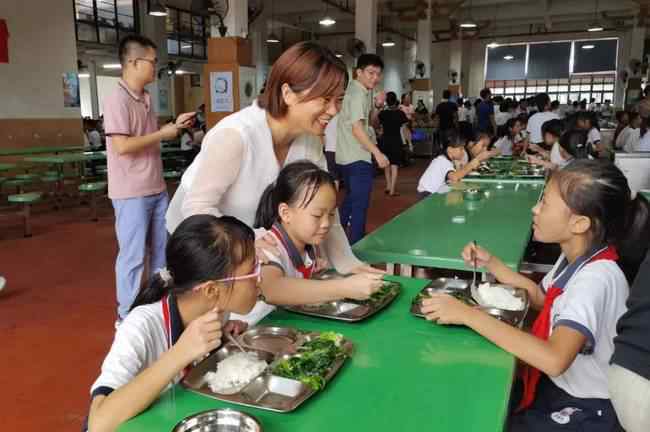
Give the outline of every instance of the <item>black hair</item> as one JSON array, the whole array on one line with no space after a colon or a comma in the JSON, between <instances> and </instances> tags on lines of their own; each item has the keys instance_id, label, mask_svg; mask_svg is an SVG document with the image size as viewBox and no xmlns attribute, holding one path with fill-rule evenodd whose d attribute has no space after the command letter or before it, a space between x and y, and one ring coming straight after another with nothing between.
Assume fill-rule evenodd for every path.
<instances>
[{"instance_id":1,"label":"black hair","mask_svg":"<svg viewBox=\"0 0 650 432\"><path fill-rule=\"evenodd\" d=\"M491 92L489 88L485 88L480 91L480 97L483 99L487 99L491 94Z\"/></svg>"},{"instance_id":2,"label":"black hair","mask_svg":"<svg viewBox=\"0 0 650 432\"><path fill-rule=\"evenodd\" d=\"M450 148L465 148L467 143L470 138L460 133L454 129L449 129L443 133L442 140L439 150L435 155L434 153L434 158L438 156L443 155L448 158L447 150Z\"/></svg>"},{"instance_id":3,"label":"black hair","mask_svg":"<svg viewBox=\"0 0 650 432\"><path fill-rule=\"evenodd\" d=\"M588 158L591 149L587 148L588 130L572 129L561 135L559 142L560 146L575 159L584 159Z\"/></svg>"},{"instance_id":4,"label":"black hair","mask_svg":"<svg viewBox=\"0 0 650 432\"><path fill-rule=\"evenodd\" d=\"M510 103L506 101L505 101L500 104L499 108L502 113L507 113L510 107Z\"/></svg>"},{"instance_id":5,"label":"black hair","mask_svg":"<svg viewBox=\"0 0 650 432\"><path fill-rule=\"evenodd\" d=\"M647 200L639 193L633 200L626 176L611 161L597 160L579 160L573 162L562 170L554 172L551 179L557 181L562 198L574 214L588 217L591 221L592 247L604 244L613 245L618 249L619 258L618 263L630 283L634 280L639 266L646 254L650 237L650 207Z\"/></svg>"},{"instance_id":6,"label":"black hair","mask_svg":"<svg viewBox=\"0 0 650 432\"><path fill-rule=\"evenodd\" d=\"M142 305L154 303L160 300L167 294L180 294L191 290L202 283L231 277L237 267L255 255L255 235L251 228L234 217L226 216L219 218L213 215L202 214L190 216L179 225L169 239L166 249L167 269L171 278L167 282L160 272L152 276L147 286L139 292L130 310Z\"/></svg>"},{"instance_id":7,"label":"black hair","mask_svg":"<svg viewBox=\"0 0 650 432\"><path fill-rule=\"evenodd\" d=\"M618 122L621 122L624 116L624 115L628 115L628 119L630 114L626 111L622 110L615 112L615 117Z\"/></svg>"},{"instance_id":8,"label":"black hair","mask_svg":"<svg viewBox=\"0 0 650 432\"><path fill-rule=\"evenodd\" d=\"M559 138L562 136L564 128L564 124L562 120L556 119L552 119L547 121L542 124L542 136L547 133Z\"/></svg>"},{"instance_id":9,"label":"black hair","mask_svg":"<svg viewBox=\"0 0 650 432\"><path fill-rule=\"evenodd\" d=\"M295 205L303 208L309 205L322 186L329 185L336 191L334 176L320 168L312 162L304 160L291 163L285 166L280 172L276 181L268 186L262 196L256 214L254 227L269 229L279 218L278 209L280 204Z\"/></svg>"},{"instance_id":10,"label":"black hair","mask_svg":"<svg viewBox=\"0 0 650 432\"><path fill-rule=\"evenodd\" d=\"M384 63L380 56L373 54L366 53L358 57L356 69L362 69L362 70L369 66L373 66L378 67L383 70L384 68Z\"/></svg>"},{"instance_id":11,"label":"black hair","mask_svg":"<svg viewBox=\"0 0 650 432\"><path fill-rule=\"evenodd\" d=\"M639 129L640 131L640 138L643 138L647 132L648 128L648 118L641 117L641 124ZM630 123L631 125L631 120Z\"/></svg>"},{"instance_id":12,"label":"black hair","mask_svg":"<svg viewBox=\"0 0 650 432\"><path fill-rule=\"evenodd\" d=\"M151 48L155 50L157 49L157 45L150 39L146 37L139 35L131 34L121 38L118 49L119 62L123 66L126 64L127 58L133 48L137 46L143 48Z\"/></svg>"},{"instance_id":13,"label":"black hair","mask_svg":"<svg viewBox=\"0 0 650 432\"><path fill-rule=\"evenodd\" d=\"M469 108L468 109L472 107L471 101L470 100L466 100L464 103L465 108Z\"/></svg>"},{"instance_id":14,"label":"black hair","mask_svg":"<svg viewBox=\"0 0 650 432\"><path fill-rule=\"evenodd\" d=\"M639 116L641 115L637 112L630 112L628 115L628 125L632 126L631 125L634 119L641 117Z\"/></svg>"},{"instance_id":15,"label":"black hair","mask_svg":"<svg viewBox=\"0 0 650 432\"><path fill-rule=\"evenodd\" d=\"M551 103L551 108L552 110L556 110L560 106L560 102L557 100L553 100Z\"/></svg>"},{"instance_id":16,"label":"black hair","mask_svg":"<svg viewBox=\"0 0 650 432\"><path fill-rule=\"evenodd\" d=\"M517 116L519 117L515 117L508 119L506 123L502 129L501 128L501 133L499 134L499 138L506 136L510 138L511 138L510 131L515 125L518 122L523 124L521 116Z\"/></svg>"},{"instance_id":17,"label":"black hair","mask_svg":"<svg viewBox=\"0 0 650 432\"><path fill-rule=\"evenodd\" d=\"M650 95L650 85L646 85L646 86L643 91L644 95L644 96L648 97L646 96Z\"/></svg>"},{"instance_id":18,"label":"black hair","mask_svg":"<svg viewBox=\"0 0 650 432\"><path fill-rule=\"evenodd\" d=\"M574 106L572 107L578 107L579 103L578 101L574 101L572 105Z\"/></svg>"},{"instance_id":19,"label":"black hair","mask_svg":"<svg viewBox=\"0 0 650 432\"><path fill-rule=\"evenodd\" d=\"M599 125L596 116L595 112L581 111L576 114L576 120L575 118L576 123L579 121L587 121L587 119L590 123L592 129L593 128L599 129Z\"/></svg>"},{"instance_id":20,"label":"black hair","mask_svg":"<svg viewBox=\"0 0 650 432\"><path fill-rule=\"evenodd\" d=\"M399 100L398 102L397 96L395 92L388 92L386 95L386 104L390 107L394 107L399 105Z\"/></svg>"},{"instance_id":21,"label":"black hair","mask_svg":"<svg viewBox=\"0 0 650 432\"><path fill-rule=\"evenodd\" d=\"M545 109L550 103L550 98L548 94L544 93L540 93L535 96L535 104L537 107L539 112L543 112Z\"/></svg>"},{"instance_id":22,"label":"black hair","mask_svg":"<svg viewBox=\"0 0 650 432\"><path fill-rule=\"evenodd\" d=\"M451 92L448 90L444 90L442 94L443 99L449 99L451 96Z\"/></svg>"}]
</instances>

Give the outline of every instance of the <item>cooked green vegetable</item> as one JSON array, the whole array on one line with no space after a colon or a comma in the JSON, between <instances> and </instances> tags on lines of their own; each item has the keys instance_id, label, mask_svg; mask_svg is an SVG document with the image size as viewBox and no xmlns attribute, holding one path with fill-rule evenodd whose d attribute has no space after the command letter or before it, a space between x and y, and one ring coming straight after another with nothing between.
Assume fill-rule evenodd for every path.
<instances>
[{"instance_id":1,"label":"cooked green vegetable","mask_svg":"<svg viewBox=\"0 0 650 432\"><path fill-rule=\"evenodd\" d=\"M400 290L400 284L395 282L385 282L382 287L378 291L371 295L367 301L375 303L380 303L388 296L395 292Z\"/></svg>"},{"instance_id":2,"label":"cooked green vegetable","mask_svg":"<svg viewBox=\"0 0 650 432\"><path fill-rule=\"evenodd\" d=\"M297 355L281 361L273 369L273 374L287 378L298 380L315 390L321 390L325 385L325 377L330 370L335 361L347 355L341 346L343 341L343 335L332 332L323 332L317 337L299 347Z\"/></svg>"},{"instance_id":3,"label":"cooked green vegetable","mask_svg":"<svg viewBox=\"0 0 650 432\"><path fill-rule=\"evenodd\" d=\"M459 291L439 291L442 293L447 294L468 305L472 306L476 306L476 302L463 292ZM421 292L415 297L414 302L421 303L423 300L431 297L427 292Z\"/></svg>"}]
</instances>

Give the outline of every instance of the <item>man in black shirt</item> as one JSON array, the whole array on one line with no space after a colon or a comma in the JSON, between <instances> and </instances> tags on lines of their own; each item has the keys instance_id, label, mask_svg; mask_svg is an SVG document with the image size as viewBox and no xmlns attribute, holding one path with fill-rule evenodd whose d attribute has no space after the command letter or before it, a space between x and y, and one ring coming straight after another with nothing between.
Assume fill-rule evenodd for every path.
<instances>
[{"instance_id":1,"label":"man in black shirt","mask_svg":"<svg viewBox=\"0 0 650 432\"><path fill-rule=\"evenodd\" d=\"M439 118L439 127L441 132L444 132L455 127L457 116L458 108L457 104L449 101L451 94L449 90L445 90L443 93L443 99L440 104L436 107L436 113Z\"/></svg>"}]
</instances>

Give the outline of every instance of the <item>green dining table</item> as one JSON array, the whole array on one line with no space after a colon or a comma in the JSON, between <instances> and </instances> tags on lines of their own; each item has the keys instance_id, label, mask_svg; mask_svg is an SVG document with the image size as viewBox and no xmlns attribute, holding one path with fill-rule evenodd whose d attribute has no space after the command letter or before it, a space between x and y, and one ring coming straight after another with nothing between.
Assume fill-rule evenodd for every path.
<instances>
[{"instance_id":1,"label":"green dining table","mask_svg":"<svg viewBox=\"0 0 650 432\"><path fill-rule=\"evenodd\" d=\"M15 164L5 163L0 163L0 172L8 171L13 169L17 166Z\"/></svg>"},{"instance_id":2,"label":"green dining table","mask_svg":"<svg viewBox=\"0 0 650 432\"><path fill-rule=\"evenodd\" d=\"M395 273L395 264L400 264L400 275L407 276L413 275L413 266L457 270L468 270L461 257L462 247L474 240L503 260L505 264L515 271L519 270L531 234L532 216L531 210L543 192L543 184L501 183L486 183L478 185L481 195L480 200L466 200L462 190L453 190L445 194L433 194L397 216L355 244L352 249L359 258L370 263L386 263L389 273Z\"/></svg>"},{"instance_id":3,"label":"green dining table","mask_svg":"<svg viewBox=\"0 0 650 432\"><path fill-rule=\"evenodd\" d=\"M84 150L84 146L43 146L39 147L17 148L10 148L0 149L0 156L21 156L39 154L54 154L72 152L78 152Z\"/></svg>"},{"instance_id":4,"label":"green dining table","mask_svg":"<svg viewBox=\"0 0 650 432\"><path fill-rule=\"evenodd\" d=\"M325 388L291 413L278 413L221 402L189 391L177 385L167 392L147 410L121 426L119 432L171 431L175 424L187 416L206 410L227 408L239 410L255 417L261 422L264 432L378 432L383 431L502 432L506 420L515 364L513 357L471 330L457 326L440 326L410 315L409 310L412 298L427 284L426 280L388 277L402 283L403 291L388 307L369 319L355 324L309 317L280 310L273 312L262 323L314 331L338 331L355 344L354 354Z\"/></svg>"},{"instance_id":5,"label":"green dining table","mask_svg":"<svg viewBox=\"0 0 650 432\"><path fill-rule=\"evenodd\" d=\"M106 160L106 152L101 151L99 152L93 152L73 153L48 156L32 156L24 158L24 162L49 164L54 165L61 165L71 163L77 163L95 160Z\"/></svg>"}]
</instances>

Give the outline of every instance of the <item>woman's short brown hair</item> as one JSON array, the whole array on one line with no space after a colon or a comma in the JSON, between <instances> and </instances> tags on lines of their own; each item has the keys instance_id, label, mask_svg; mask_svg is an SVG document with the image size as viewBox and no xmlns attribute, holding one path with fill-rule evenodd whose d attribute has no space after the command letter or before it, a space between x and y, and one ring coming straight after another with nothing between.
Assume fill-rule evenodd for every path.
<instances>
[{"instance_id":1,"label":"woman's short brown hair","mask_svg":"<svg viewBox=\"0 0 650 432\"><path fill-rule=\"evenodd\" d=\"M265 91L258 99L258 105L269 113L273 118L282 118L287 114L288 108L282 95L282 85L286 83L293 92L297 93L310 89L303 102L309 101L321 97L331 97L340 86L347 87L348 79L347 71L344 63L340 60L327 48L313 42L300 42L287 49L274 63L266 83Z\"/></svg>"}]
</instances>

